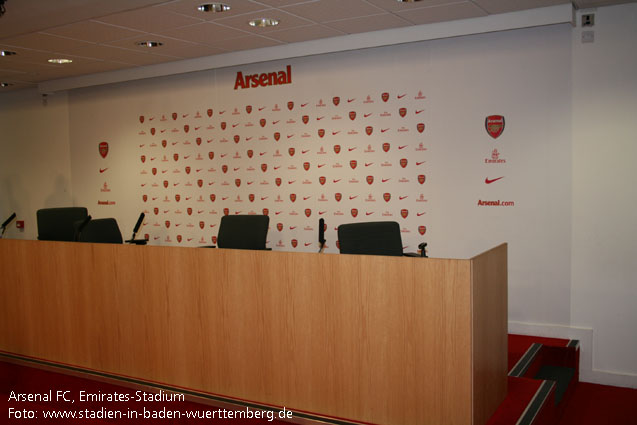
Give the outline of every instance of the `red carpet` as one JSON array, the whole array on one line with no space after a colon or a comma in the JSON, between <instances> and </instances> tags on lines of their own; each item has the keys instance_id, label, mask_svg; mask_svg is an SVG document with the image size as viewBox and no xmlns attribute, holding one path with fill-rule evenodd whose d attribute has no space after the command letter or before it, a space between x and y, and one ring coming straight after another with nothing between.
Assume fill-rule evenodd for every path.
<instances>
[{"instance_id":1,"label":"red carpet","mask_svg":"<svg viewBox=\"0 0 637 425\"><path fill-rule=\"evenodd\" d=\"M559 425L637 425L637 389L621 388L580 382L576 387L572 397L569 401Z\"/></svg>"}]
</instances>

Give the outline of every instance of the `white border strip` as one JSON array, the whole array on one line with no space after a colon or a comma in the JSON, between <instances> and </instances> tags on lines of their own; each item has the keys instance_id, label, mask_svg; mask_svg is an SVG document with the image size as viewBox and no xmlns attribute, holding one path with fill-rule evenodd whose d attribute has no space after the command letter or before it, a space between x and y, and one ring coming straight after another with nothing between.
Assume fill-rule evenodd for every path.
<instances>
[{"instance_id":1,"label":"white border strip","mask_svg":"<svg viewBox=\"0 0 637 425\"><path fill-rule=\"evenodd\" d=\"M573 9L571 3L560 5L475 18L370 32L309 41L245 51L228 53L211 56L87 75L43 82L38 85L40 93L52 93L58 91L185 73L277 60L399 44L500 31L558 24L573 23Z\"/></svg>"}]
</instances>

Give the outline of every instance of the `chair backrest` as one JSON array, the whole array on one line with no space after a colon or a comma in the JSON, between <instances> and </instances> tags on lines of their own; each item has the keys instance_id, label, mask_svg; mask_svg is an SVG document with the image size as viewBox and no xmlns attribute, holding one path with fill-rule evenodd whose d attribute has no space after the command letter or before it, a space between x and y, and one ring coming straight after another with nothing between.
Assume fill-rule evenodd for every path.
<instances>
[{"instance_id":1,"label":"chair backrest","mask_svg":"<svg viewBox=\"0 0 637 425\"><path fill-rule=\"evenodd\" d=\"M93 219L88 222L81 231L78 236L78 241L81 242L106 243L112 243L119 244L123 243L123 239L120 230L116 221L114 218L103 218L101 219Z\"/></svg>"},{"instance_id":2,"label":"chair backrest","mask_svg":"<svg viewBox=\"0 0 637 425\"><path fill-rule=\"evenodd\" d=\"M88 210L84 207L65 207L61 208L51 208L41 209L36 212L38 235L38 240L61 241L74 241L76 238L74 224L85 219L88 215Z\"/></svg>"},{"instance_id":3,"label":"chair backrest","mask_svg":"<svg viewBox=\"0 0 637 425\"><path fill-rule=\"evenodd\" d=\"M222 248L266 250L266 243L269 221L269 217L265 215L226 215L221 218L217 239L217 247Z\"/></svg>"},{"instance_id":4,"label":"chair backrest","mask_svg":"<svg viewBox=\"0 0 637 425\"><path fill-rule=\"evenodd\" d=\"M340 253L343 254L360 254L394 256L403 256L402 241L400 227L397 222L389 221L382 222L367 222L346 224L340 225L337 229Z\"/></svg>"}]
</instances>

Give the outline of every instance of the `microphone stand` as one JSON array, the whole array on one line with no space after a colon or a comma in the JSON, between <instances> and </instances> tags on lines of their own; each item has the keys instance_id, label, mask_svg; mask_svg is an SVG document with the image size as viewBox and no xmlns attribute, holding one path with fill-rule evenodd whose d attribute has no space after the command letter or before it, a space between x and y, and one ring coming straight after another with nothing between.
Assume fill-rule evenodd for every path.
<instances>
[{"instance_id":1,"label":"microphone stand","mask_svg":"<svg viewBox=\"0 0 637 425\"><path fill-rule=\"evenodd\" d=\"M142 224L145 217L145 213L143 212L142 212L139 217L137 222L134 228L132 236L130 240L125 241L126 243L138 245L146 245L148 241L146 240L148 239L135 239L137 233Z\"/></svg>"}]
</instances>

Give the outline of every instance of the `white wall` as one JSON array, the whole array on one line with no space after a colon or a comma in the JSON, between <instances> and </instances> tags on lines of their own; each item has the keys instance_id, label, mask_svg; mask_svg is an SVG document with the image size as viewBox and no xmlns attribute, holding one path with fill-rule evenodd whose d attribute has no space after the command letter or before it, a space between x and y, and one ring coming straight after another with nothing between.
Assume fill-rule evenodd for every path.
<instances>
[{"instance_id":1,"label":"white wall","mask_svg":"<svg viewBox=\"0 0 637 425\"><path fill-rule=\"evenodd\" d=\"M3 94L0 98L0 185L0 220L4 221L12 212L17 212L17 220L25 220L25 231L16 230L15 222L8 227L4 237L11 238L35 239L37 235L36 214L37 209L49 207L73 206L71 187L69 127L67 93L61 93L48 96L45 106L40 94L35 91L27 90Z\"/></svg>"},{"instance_id":2,"label":"white wall","mask_svg":"<svg viewBox=\"0 0 637 425\"><path fill-rule=\"evenodd\" d=\"M637 47L637 4L633 3L619 6L600 8L595 12L594 43L581 43L581 27L573 31L573 155L572 270L571 299L571 322L573 326L593 328L593 370L590 380L637 386L637 247L637 191L635 184L637 177Z\"/></svg>"}]
</instances>

